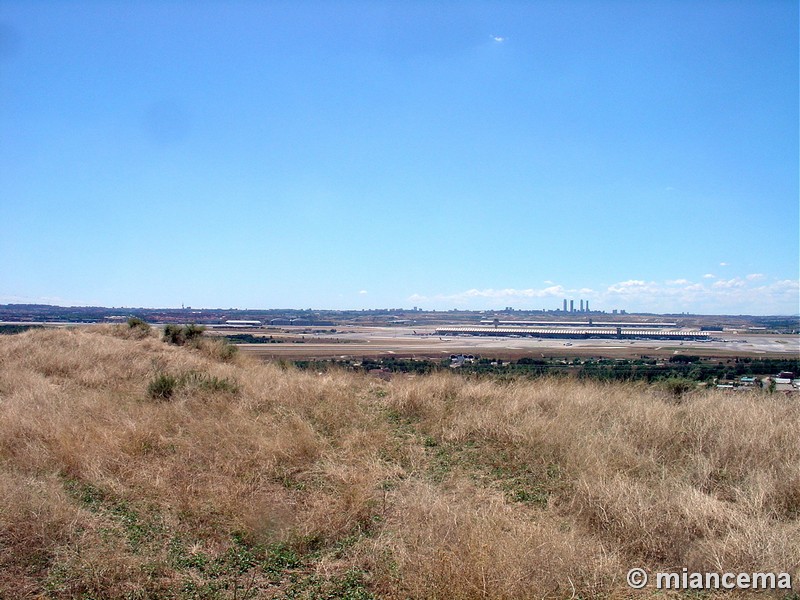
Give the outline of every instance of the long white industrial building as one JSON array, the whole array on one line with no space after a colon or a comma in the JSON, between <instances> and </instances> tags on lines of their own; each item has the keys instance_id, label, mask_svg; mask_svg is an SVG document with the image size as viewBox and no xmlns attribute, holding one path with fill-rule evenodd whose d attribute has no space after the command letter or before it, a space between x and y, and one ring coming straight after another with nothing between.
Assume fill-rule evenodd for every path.
<instances>
[{"instance_id":1,"label":"long white industrial building","mask_svg":"<svg viewBox=\"0 0 800 600\"><path fill-rule=\"evenodd\" d=\"M534 321L512 320L498 320L496 324L503 327L527 326L550 327L615 327L647 329L652 328L675 328L678 326L676 322L638 322L628 321L624 322L596 321L591 320L585 321L554 321L538 320ZM487 319L480 320L480 325L494 325L496 321Z\"/></svg>"},{"instance_id":2,"label":"long white industrial building","mask_svg":"<svg viewBox=\"0 0 800 600\"><path fill-rule=\"evenodd\" d=\"M499 327L477 326L444 326L435 328L438 335L472 335L495 336L517 336L572 339L601 338L619 339L624 338L670 339L677 340L710 340L710 334L699 330L671 329L604 327L579 328L575 327Z\"/></svg>"}]
</instances>

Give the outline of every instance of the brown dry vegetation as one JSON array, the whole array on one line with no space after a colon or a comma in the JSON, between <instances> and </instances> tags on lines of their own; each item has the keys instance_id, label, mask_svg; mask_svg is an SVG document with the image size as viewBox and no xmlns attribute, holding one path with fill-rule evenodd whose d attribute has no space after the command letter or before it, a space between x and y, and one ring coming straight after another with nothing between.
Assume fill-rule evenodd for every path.
<instances>
[{"instance_id":1,"label":"brown dry vegetation","mask_svg":"<svg viewBox=\"0 0 800 600\"><path fill-rule=\"evenodd\" d=\"M208 341L193 347L172 347L151 334L115 327L41 331L0 337L0 598L545 598L650 597L656 590L630 591L623 580L628 568L791 572L798 586L800 553L800 405L780 397L697 394L678 404L654 388L545 379L514 383L468 380L447 374L382 381L347 372L308 373L227 354ZM164 373L179 382L167 401L148 394L149 383Z\"/></svg>"}]
</instances>

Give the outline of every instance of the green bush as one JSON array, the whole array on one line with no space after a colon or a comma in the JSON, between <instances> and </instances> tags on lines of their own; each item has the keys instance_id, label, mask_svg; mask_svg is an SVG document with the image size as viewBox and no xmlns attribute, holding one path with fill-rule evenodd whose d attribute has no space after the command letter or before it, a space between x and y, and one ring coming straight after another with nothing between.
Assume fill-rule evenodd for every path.
<instances>
[{"instance_id":1,"label":"green bush","mask_svg":"<svg viewBox=\"0 0 800 600\"><path fill-rule=\"evenodd\" d=\"M199 339L205 330L204 326L192 323L184 326L169 324L165 326L163 338L166 342L176 345L183 345L189 342L193 342Z\"/></svg>"},{"instance_id":2,"label":"green bush","mask_svg":"<svg viewBox=\"0 0 800 600\"><path fill-rule=\"evenodd\" d=\"M692 391L696 388L696 382L689 379L678 377L672 377L661 382L661 387L677 399L681 398L685 393Z\"/></svg>"},{"instance_id":3,"label":"green bush","mask_svg":"<svg viewBox=\"0 0 800 600\"><path fill-rule=\"evenodd\" d=\"M148 385L147 392L149 397L155 400L169 400L177 390L179 382L177 378L171 375L164 373L159 373L152 379Z\"/></svg>"},{"instance_id":4,"label":"green bush","mask_svg":"<svg viewBox=\"0 0 800 600\"><path fill-rule=\"evenodd\" d=\"M139 318L135 317L131 317L127 319L127 324L130 329L135 329L140 330L146 332L150 332L150 325L143 320Z\"/></svg>"},{"instance_id":5,"label":"green bush","mask_svg":"<svg viewBox=\"0 0 800 600\"><path fill-rule=\"evenodd\" d=\"M186 341L191 341L201 337L205 330L204 326L192 323L183 327L183 334Z\"/></svg>"},{"instance_id":6,"label":"green bush","mask_svg":"<svg viewBox=\"0 0 800 600\"><path fill-rule=\"evenodd\" d=\"M163 336L164 341L176 345L183 345L186 340L182 326L169 324L165 326Z\"/></svg>"}]
</instances>

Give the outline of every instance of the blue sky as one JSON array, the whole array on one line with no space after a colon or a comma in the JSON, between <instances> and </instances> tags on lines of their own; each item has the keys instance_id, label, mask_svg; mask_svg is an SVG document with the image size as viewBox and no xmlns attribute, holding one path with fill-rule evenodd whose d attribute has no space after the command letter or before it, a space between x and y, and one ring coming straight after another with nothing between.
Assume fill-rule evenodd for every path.
<instances>
[{"instance_id":1,"label":"blue sky","mask_svg":"<svg viewBox=\"0 0 800 600\"><path fill-rule=\"evenodd\" d=\"M0 303L39 302L74 305L272 308L558 308L563 298L587 298L595 309L658 312L797 314L800 223L798 192L798 3L793 1L311 2L18 2L6 0L0 6L0 276Z\"/></svg>"}]
</instances>

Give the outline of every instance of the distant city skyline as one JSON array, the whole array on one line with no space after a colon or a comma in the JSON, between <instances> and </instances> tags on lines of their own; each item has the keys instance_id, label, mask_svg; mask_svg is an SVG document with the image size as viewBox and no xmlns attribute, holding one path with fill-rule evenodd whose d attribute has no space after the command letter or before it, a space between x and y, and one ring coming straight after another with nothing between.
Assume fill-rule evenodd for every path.
<instances>
[{"instance_id":1,"label":"distant city skyline","mask_svg":"<svg viewBox=\"0 0 800 600\"><path fill-rule=\"evenodd\" d=\"M0 298L0 304L37 303L65 306L86 306L162 308L225 308L263 310L278 309L303 310L307 308L322 310L398 309L411 310L479 310L556 311L577 314L584 312L613 312L678 314L682 313L707 314L798 315L800 308L792 309L798 296L798 282L793 280L769 281L761 274L752 274L743 278L720 279L706 274L705 279L711 281L704 284L693 283L688 280L673 280L661 283L632 280L610 286L605 290L593 290L589 288L569 289L557 284L539 289L471 289L462 293L429 297L416 294L402 302L368 306L328 306L311 303L299 305L234 304L226 303L212 304L184 303L157 304L74 302L56 297L37 298L11 297ZM765 309L759 313L736 309L747 302L758 302ZM703 306L704 301L708 303L708 310L691 310L687 306ZM584 298L573 297L563 298L569 292L582 294ZM730 306L729 310L713 311L713 307ZM673 306L682 307L677 309L665 308ZM586 303L582 309L580 302Z\"/></svg>"},{"instance_id":2,"label":"distant city skyline","mask_svg":"<svg viewBox=\"0 0 800 600\"><path fill-rule=\"evenodd\" d=\"M557 309L565 298L588 301L592 309L636 312L765 315L800 313L799 89L798 3L778 0L614 2L610 0L415 3L376 1L220 2L6 1L0 7L0 207L5 221L0 239L0 303L121 306L359 309L417 305L425 309Z\"/></svg>"}]
</instances>

